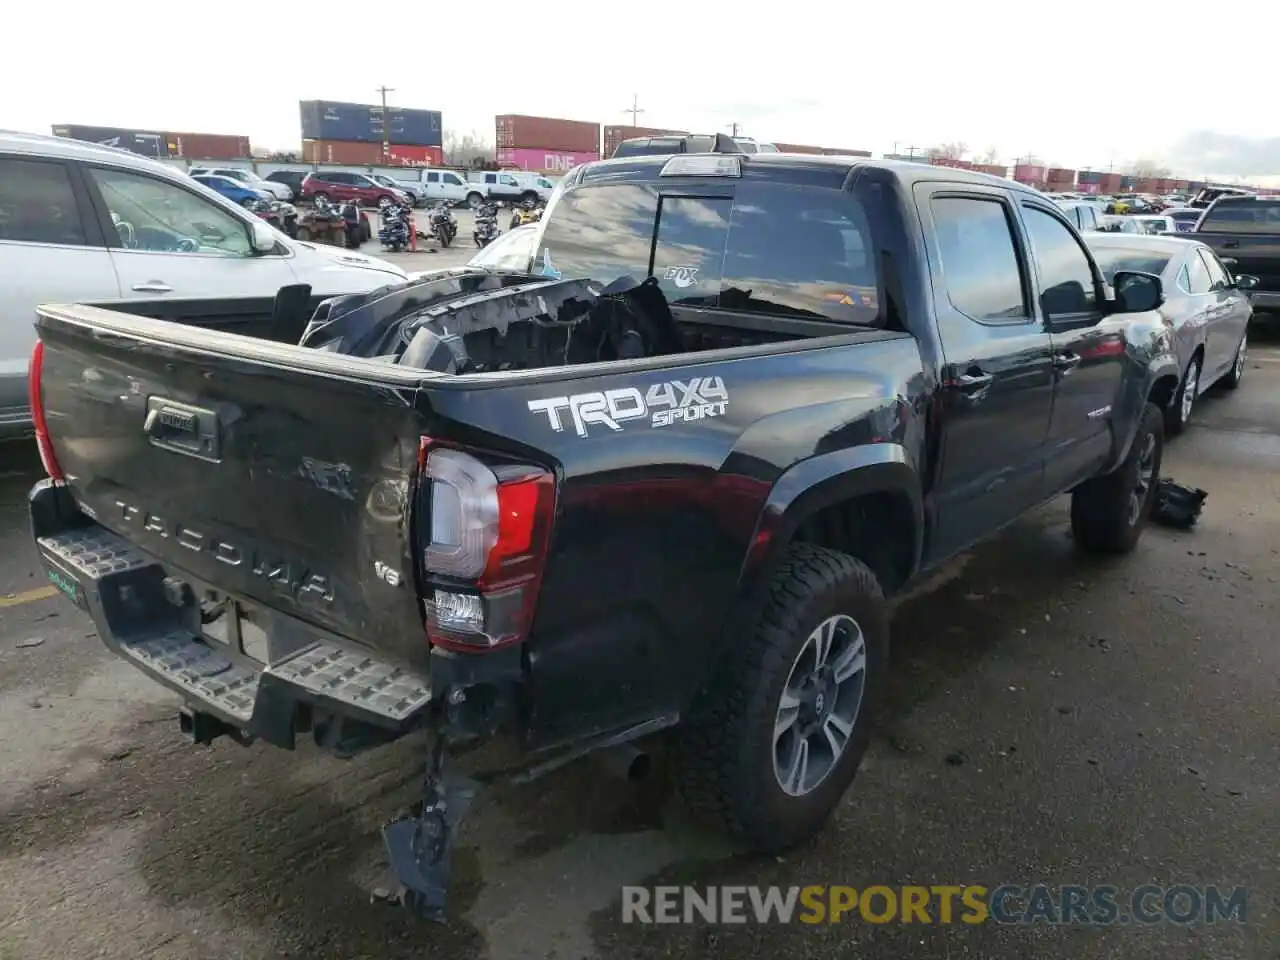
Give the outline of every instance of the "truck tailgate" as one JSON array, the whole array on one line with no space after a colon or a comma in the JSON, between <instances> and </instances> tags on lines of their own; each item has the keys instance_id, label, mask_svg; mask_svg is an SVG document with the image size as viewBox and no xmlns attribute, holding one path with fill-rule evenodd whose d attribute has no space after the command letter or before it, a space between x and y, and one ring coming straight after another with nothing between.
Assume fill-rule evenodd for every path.
<instances>
[{"instance_id":1,"label":"truck tailgate","mask_svg":"<svg viewBox=\"0 0 1280 960\"><path fill-rule=\"evenodd\" d=\"M413 406L421 371L86 307L40 307L38 325L43 348L41 376L44 414L54 453L81 510L199 589L210 590L289 617L426 672L428 649L416 595L409 517L421 430Z\"/></svg>"}]
</instances>

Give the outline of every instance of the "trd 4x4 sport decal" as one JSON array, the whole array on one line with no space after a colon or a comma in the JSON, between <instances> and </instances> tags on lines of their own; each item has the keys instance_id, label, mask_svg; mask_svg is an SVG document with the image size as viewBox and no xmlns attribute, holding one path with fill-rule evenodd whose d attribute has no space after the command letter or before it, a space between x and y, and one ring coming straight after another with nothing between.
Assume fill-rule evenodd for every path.
<instances>
[{"instance_id":1,"label":"trd 4x4 sport decal","mask_svg":"<svg viewBox=\"0 0 1280 960\"><path fill-rule=\"evenodd\" d=\"M528 401L530 412L544 414L553 430L560 433L571 426L579 437L587 438L589 425L599 425L618 432L626 422L646 419L654 429L726 414L729 397L722 377L714 377L694 378L687 382L675 381L653 384L643 394L639 388L629 387Z\"/></svg>"}]
</instances>

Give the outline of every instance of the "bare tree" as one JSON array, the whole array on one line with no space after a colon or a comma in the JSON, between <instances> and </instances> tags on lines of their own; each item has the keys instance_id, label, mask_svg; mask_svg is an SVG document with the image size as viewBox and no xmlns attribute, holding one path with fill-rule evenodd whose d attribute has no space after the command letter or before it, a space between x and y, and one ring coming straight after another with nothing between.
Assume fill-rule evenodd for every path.
<instances>
[{"instance_id":1,"label":"bare tree","mask_svg":"<svg viewBox=\"0 0 1280 960\"><path fill-rule=\"evenodd\" d=\"M450 165L459 166L474 166L480 163L493 161L496 157L494 143L473 130L461 135L452 131L445 134L443 140L443 151L445 162Z\"/></svg>"},{"instance_id":2,"label":"bare tree","mask_svg":"<svg viewBox=\"0 0 1280 960\"><path fill-rule=\"evenodd\" d=\"M965 153L967 149L967 145L962 142L954 142L940 145L940 146L929 149L928 154L931 159L939 159L958 160L963 159Z\"/></svg>"},{"instance_id":3,"label":"bare tree","mask_svg":"<svg viewBox=\"0 0 1280 960\"><path fill-rule=\"evenodd\" d=\"M1170 177L1170 170L1154 161L1146 159L1139 159L1132 164L1130 172L1133 176L1142 179L1163 179Z\"/></svg>"},{"instance_id":4,"label":"bare tree","mask_svg":"<svg viewBox=\"0 0 1280 960\"><path fill-rule=\"evenodd\" d=\"M985 165L995 165L999 163L999 155L998 150L994 147L989 147L985 152L980 155L978 162Z\"/></svg>"}]
</instances>

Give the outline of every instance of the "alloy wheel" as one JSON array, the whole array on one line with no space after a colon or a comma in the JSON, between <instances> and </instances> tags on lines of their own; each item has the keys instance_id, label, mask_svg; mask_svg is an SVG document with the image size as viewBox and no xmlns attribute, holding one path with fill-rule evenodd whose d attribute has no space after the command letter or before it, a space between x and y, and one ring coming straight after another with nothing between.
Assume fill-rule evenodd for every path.
<instances>
[{"instance_id":1,"label":"alloy wheel","mask_svg":"<svg viewBox=\"0 0 1280 960\"><path fill-rule=\"evenodd\" d=\"M1155 481L1155 459L1157 443L1155 435L1149 432L1143 440L1137 466L1137 479L1130 497L1128 518L1130 526L1137 523L1150 490Z\"/></svg>"},{"instance_id":2,"label":"alloy wheel","mask_svg":"<svg viewBox=\"0 0 1280 960\"><path fill-rule=\"evenodd\" d=\"M856 621L845 613L826 618L810 633L794 661L779 700L773 734L774 772L779 786L788 796L799 797L809 794L823 782L840 761L851 738L863 703L867 670L866 641Z\"/></svg>"}]
</instances>

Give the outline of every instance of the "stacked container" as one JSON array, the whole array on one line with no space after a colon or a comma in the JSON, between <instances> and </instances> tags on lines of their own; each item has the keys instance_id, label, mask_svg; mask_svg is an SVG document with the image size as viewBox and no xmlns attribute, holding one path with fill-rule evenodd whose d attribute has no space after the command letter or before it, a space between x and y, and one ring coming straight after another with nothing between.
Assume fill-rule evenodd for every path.
<instances>
[{"instance_id":1,"label":"stacked container","mask_svg":"<svg viewBox=\"0 0 1280 960\"><path fill-rule=\"evenodd\" d=\"M854 149L824 147L819 151L824 155L839 156L872 157L872 152L859 149Z\"/></svg>"},{"instance_id":2,"label":"stacked container","mask_svg":"<svg viewBox=\"0 0 1280 960\"><path fill-rule=\"evenodd\" d=\"M1013 180L1026 185L1041 188L1046 182L1047 169L1041 165L1023 162L1015 164Z\"/></svg>"},{"instance_id":3,"label":"stacked container","mask_svg":"<svg viewBox=\"0 0 1280 960\"><path fill-rule=\"evenodd\" d=\"M973 165L970 161L966 161L958 158L951 158L940 156L929 158L930 165L961 169L972 169Z\"/></svg>"},{"instance_id":4,"label":"stacked container","mask_svg":"<svg viewBox=\"0 0 1280 960\"><path fill-rule=\"evenodd\" d=\"M799 144L775 142L775 145L780 152L787 153L811 155L823 155L825 151L823 147Z\"/></svg>"},{"instance_id":5,"label":"stacked container","mask_svg":"<svg viewBox=\"0 0 1280 960\"><path fill-rule=\"evenodd\" d=\"M167 132L166 137L169 156L197 160L234 160L251 158L250 140L247 136L215 134Z\"/></svg>"},{"instance_id":6,"label":"stacked container","mask_svg":"<svg viewBox=\"0 0 1280 960\"><path fill-rule=\"evenodd\" d=\"M1077 171L1064 168L1049 168L1046 179L1048 190L1056 192L1074 191L1076 184Z\"/></svg>"},{"instance_id":7,"label":"stacked container","mask_svg":"<svg viewBox=\"0 0 1280 960\"><path fill-rule=\"evenodd\" d=\"M621 125L606 125L603 129L603 149L600 157L607 158L612 157L614 152L622 141L634 138L672 136L688 136L688 131Z\"/></svg>"},{"instance_id":8,"label":"stacked container","mask_svg":"<svg viewBox=\"0 0 1280 960\"><path fill-rule=\"evenodd\" d=\"M1006 178L1008 174L1008 167L1000 164L974 164L973 170L994 176Z\"/></svg>"},{"instance_id":9,"label":"stacked container","mask_svg":"<svg viewBox=\"0 0 1280 960\"><path fill-rule=\"evenodd\" d=\"M53 126L52 131L55 136L84 141L122 149L147 157L162 158L169 156L168 135L160 131L139 130L131 128L117 128L68 124Z\"/></svg>"},{"instance_id":10,"label":"stacked container","mask_svg":"<svg viewBox=\"0 0 1280 960\"><path fill-rule=\"evenodd\" d=\"M437 165L442 162L442 114L438 111L412 109L366 104L315 100L299 102L304 159L315 163ZM384 140L389 144L390 156L383 155Z\"/></svg>"},{"instance_id":11,"label":"stacked container","mask_svg":"<svg viewBox=\"0 0 1280 960\"><path fill-rule=\"evenodd\" d=\"M500 115L495 118L496 161L503 167L554 174L562 173L575 166L600 158L601 130L597 123L521 115Z\"/></svg>"},{"instance_id":12,"label":"stacked container","mask_svg":"<svg viewBox=\"0 0 1280 960\"><path fill-rule=\"evenodd\" d=\"M1106 194L1114 194L1118 192L1122 189L1123 176L1115 173L1107 173L1101 175L1099 192Z\"/></svg>"}]
</instances>

